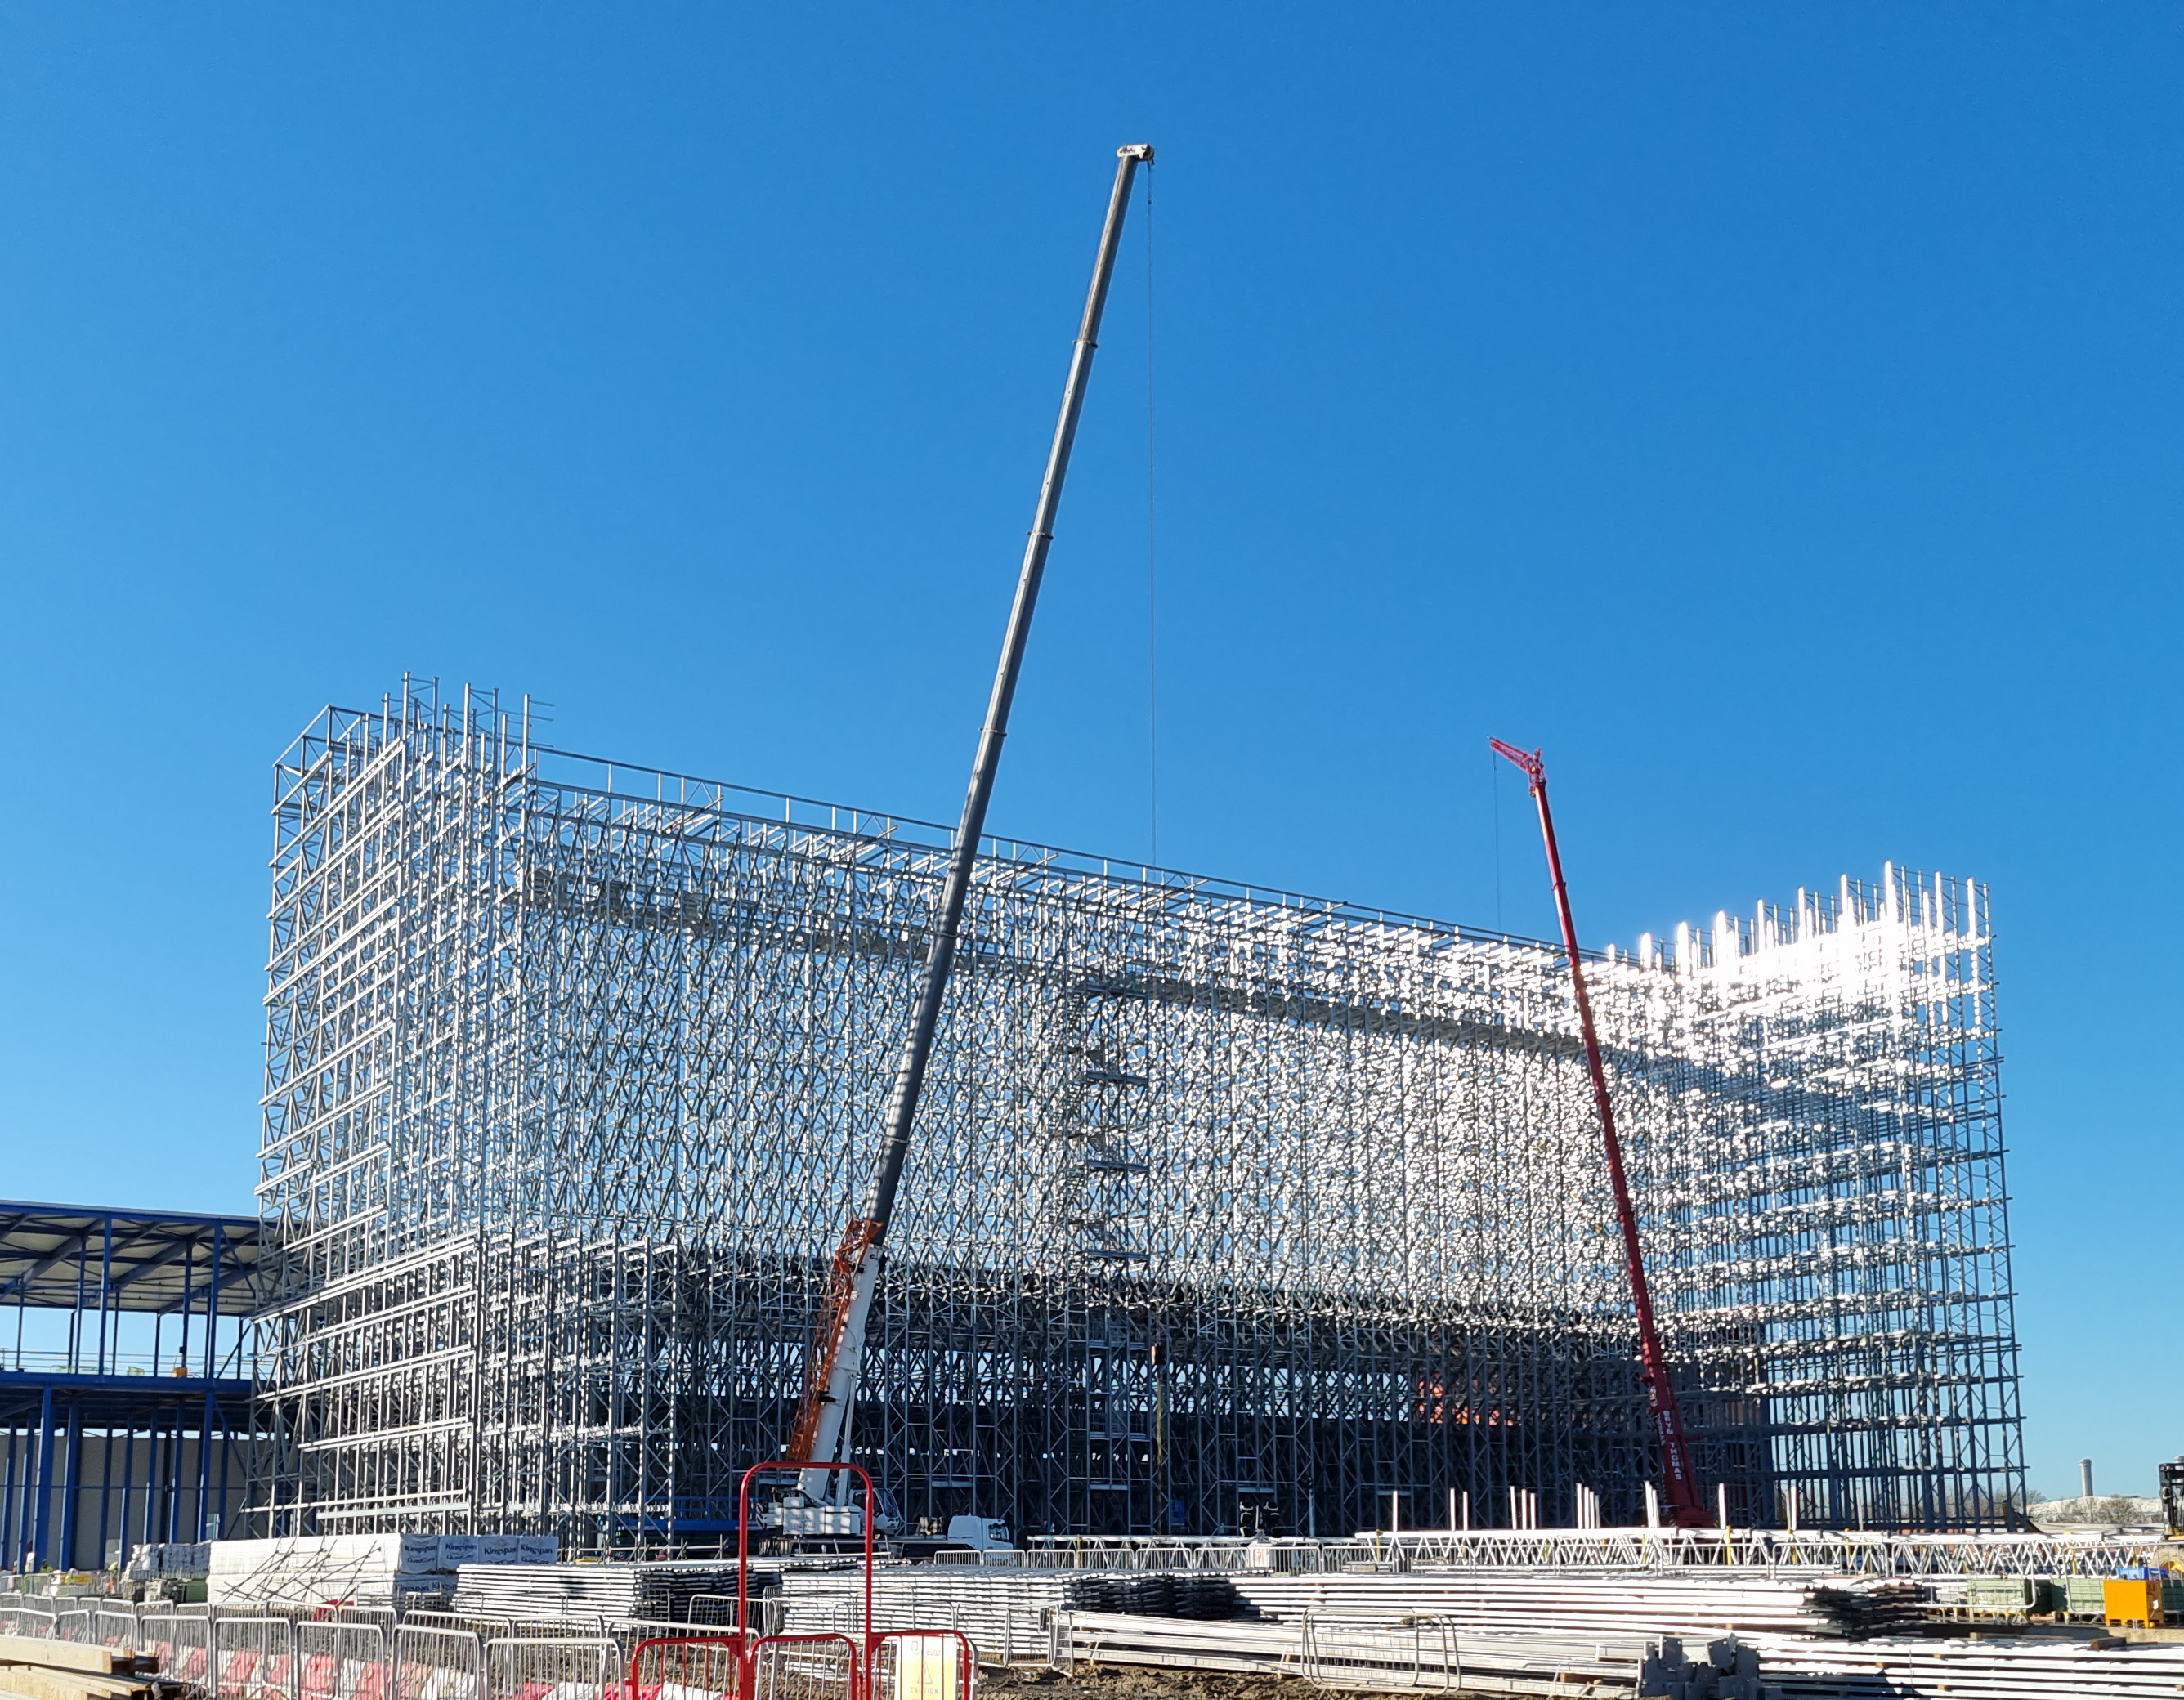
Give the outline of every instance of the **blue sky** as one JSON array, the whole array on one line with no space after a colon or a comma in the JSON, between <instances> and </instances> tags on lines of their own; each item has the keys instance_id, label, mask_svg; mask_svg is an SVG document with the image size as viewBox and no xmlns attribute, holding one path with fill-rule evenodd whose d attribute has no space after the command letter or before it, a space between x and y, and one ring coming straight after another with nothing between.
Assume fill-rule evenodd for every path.
<instances>
[{"instance_id":1,"label":"blue sky","mask_svg":"<svg viewBox=\"0 0 2184 1700\"><path fill-rule=\"evenodd\" d=\"M2173 8L2112 6L904 8L14 6L0 14L0 733L9 808L0 844L0 1194L242 1208L254 1178L270 761L318 704L376 699L408 669L549 700L560 744L935 818L955 811L1117 142L1152 141L1159 558L1159 853L1168 864L1524 931L1552 925L1520 789L1490 778L1490 732L1546 747L1583 932L1602 943L1901 861L1994 883L2032 1480L2062 1489L2090 1453L2105 1489L2150 1491L2155 1458L2184 1452L2178 1302L2177 666L2184 34ZM1149 851L1146 257L1140 220L1128 246L992 824L1001 832L1131 856Z\"/></svg>"}]
</instances>

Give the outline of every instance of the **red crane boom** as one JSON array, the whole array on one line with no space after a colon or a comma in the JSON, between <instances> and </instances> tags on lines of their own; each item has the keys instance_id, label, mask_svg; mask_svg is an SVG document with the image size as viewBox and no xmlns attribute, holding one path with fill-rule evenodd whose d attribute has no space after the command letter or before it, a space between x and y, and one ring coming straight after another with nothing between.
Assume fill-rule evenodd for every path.
<instances>
[{"instance_id":1,"label":"red crane boom","mask_svg":"<svg viewBox=\"0 0 2184 1700\"><path fill-rule=\"evenodd\" d=\"M1580 956L1578 943L1549 804L1544 766L1539 750L1527 752L1495 738L1490 746L1525 773L1538 810L1596 1105L1600 1120L1640 1336L1642 1376L1659 1445L1670 1516L1679 1527L1708 1527L1713 1523L1700 1497L1691 1463L1691 1447L1656 1326L1641 1251L1637 1223L1630 1193L1606 1074Z\"/></svg>"}]
</instances>

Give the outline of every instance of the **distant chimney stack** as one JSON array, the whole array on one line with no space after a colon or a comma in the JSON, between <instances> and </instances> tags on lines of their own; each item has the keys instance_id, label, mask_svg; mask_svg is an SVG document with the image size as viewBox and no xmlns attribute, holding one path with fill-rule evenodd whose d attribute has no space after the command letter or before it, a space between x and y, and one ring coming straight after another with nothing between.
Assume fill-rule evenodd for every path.
<instances>
[{"instance_id":1,"label":"distant chimney stack","mask_svg":"<svg viewBox=\"0 0 2184 1700\"><path fill-rule=\"evenodd\" d=\"M2081 1460L2080 1469L2081 1475L2081 1497L2090 1499L2094 1495L2092 1461L2089 1458Z\"/></svg>"}]
</instances>

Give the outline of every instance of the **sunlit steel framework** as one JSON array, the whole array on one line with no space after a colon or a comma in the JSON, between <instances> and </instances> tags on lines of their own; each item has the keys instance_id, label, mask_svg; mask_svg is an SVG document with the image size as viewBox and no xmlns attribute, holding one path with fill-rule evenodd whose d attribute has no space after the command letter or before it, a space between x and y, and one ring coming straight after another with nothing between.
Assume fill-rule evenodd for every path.
<instances>
[{"instance_id":1,"label":"sunlit steel framework","mask_svg":"<svg viewBox=\"0 0 2184 1700\"><path fill-rule=\"evenodd\" d=\"M522 708L406 685L375 711L326 710L277 763L261 1204L276 1289L264 1349L291 1464L267 1509L287 1529L542 1530L595 1550L716 1538L731 1525L737 1473L783 1444L834 1232L868 1159L948 846L947 829L545 749ZM1030 1530L1346 1532L1388 1514L1507 1524L1535 1493L1542 1523L1568 1523L1582 1483L1612 1522L1636 1520L1652 1473L1630 1310L1562 952L1546 943L1005 841L986 842L866 1363L855 1450L916 1517L976 1509ZM2023 1484L1987 896L1978 883L1890 869L1588 963L1663 1325L1706 1483L1752 1521L1929 1528L1997 1524Z\"/></svg>"}]
</instances>

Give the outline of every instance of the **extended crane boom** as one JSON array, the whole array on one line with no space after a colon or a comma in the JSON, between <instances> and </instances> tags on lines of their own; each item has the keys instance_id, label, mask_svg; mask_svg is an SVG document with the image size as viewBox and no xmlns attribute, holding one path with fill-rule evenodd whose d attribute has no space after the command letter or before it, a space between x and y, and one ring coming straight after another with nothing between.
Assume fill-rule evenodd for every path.
<instances>
[{"instance_id":1,"label":"extended crane boom","mask_svg":"<svg viewBox=\"0 0 2184 1700\"><path fill-rule=\"evenodd\" d=\"M883 1249L956 951L956 941L1079 418L1135 170L1154 158L1150 145L1122 147L1093 274L959 827L956 832L911 1028L886 1110L880 1145L866 1191L833 1257L786 1459L819 1466L841 1462L863 1350L866 1327L884 1256ZM813 1468L799 1479L805 1499L822 1500L831 1471Z\"/></svg>"},{"instance_id":2,"label":"extended crane boom","mask_svg":"<svg viewBox=\"0 0 2184 1700\"><path fill-rule=\"evenodd\" d=\"M1701 1499L1692 1468L1690 1445L1655 1324L1635 1212L1630 1197L1602 1059L1580 961L1574 921L1549 805L1544 766L1540 751L1527 752L1495 738L1490 746L1525 773L1538 810L1595 1101L1600 1120L1640 1335L1642 1377L1658 1440L1671 1517L1680 1527L1707 1527L1713 1523Z\"/></svg>"}]
</instances>

